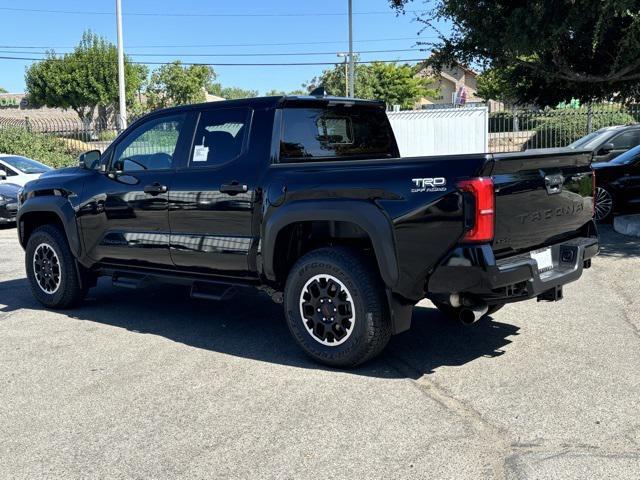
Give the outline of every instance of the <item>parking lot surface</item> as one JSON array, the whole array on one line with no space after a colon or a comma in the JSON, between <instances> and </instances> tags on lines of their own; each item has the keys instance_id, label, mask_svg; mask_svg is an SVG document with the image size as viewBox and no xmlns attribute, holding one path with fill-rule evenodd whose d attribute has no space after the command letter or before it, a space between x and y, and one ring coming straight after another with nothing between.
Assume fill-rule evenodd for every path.
<instances>
[{"instance_id":1,"label":"parking lot surface","mask_svg":"<svg viewBox=\"0 0 640 480\"><path fill-rule=\"evenodd\" d=\"M81 306L68 311L45 311L32 297L25 277L23 256L13 228L0 230L0 478L308 478L561 479L582 478L640 478L640 245L637 239L622 236L603 226L602 251L580 281L565 287L565 299L557 303L528 302L511 305L468 328L448 321L426 301L415 309L412 330L393 338L382 357L349 372L328 369L312 363L291 341L280 307L265 296L248 293L222 303L191 300L185 290L170 286L133 291L114 288L103 278Z\"/></svg>"}]
</instances>

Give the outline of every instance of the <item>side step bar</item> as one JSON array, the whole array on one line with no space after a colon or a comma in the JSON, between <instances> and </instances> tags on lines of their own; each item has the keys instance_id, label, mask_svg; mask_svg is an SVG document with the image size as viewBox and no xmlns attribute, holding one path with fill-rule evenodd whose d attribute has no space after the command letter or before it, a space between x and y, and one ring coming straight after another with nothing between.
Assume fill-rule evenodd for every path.
<instances>
[{"instance_id":1,"label":"side step bar","mask_svg":"<svg viewBox=\"0 0 640 480\"><path fill-rule=\"evenodd\" d=\"M229 300L237 294L238 290L235 286L228 286L216 284L209 284L202 282L194 282L191 287L190 295L192 298L219 301Z\"/></svg>"},{"instance_id":2,"label":"side step bar","mask_svg":"<svg viewBox=\"0 0 640 480\"><path fill-rule=\"evenodd\" d=\"M142 287L146 283L147 277L143 275L122 275L114 273L112 277L112 284L117 287L132 289L137 289Z\"/></svg>"},{"instance_id":3,"label":"side step bar","mask_svg":"<svg viewBox=\"0 0 640 480\"><path fill-rule=\"evenodd\" d=\"M174 275L157 272L133 271L129 270L111 269L106 268L101 270L101 274L111 276L112 284L117 287L131 289L139 289L156 283L175 284L186 286L190 288L190 297L198 299L214 300L221 301L231 299L237 294L240 289L255 287L250 283L244 283L211 279L205 279L183 275Z\"/></svg>"}]
</instances>

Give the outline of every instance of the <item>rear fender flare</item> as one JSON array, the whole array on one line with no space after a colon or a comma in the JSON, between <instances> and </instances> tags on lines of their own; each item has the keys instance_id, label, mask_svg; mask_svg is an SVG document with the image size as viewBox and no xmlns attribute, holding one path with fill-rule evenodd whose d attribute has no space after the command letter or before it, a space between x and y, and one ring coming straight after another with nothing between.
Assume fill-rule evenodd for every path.
<instances>
[{"instance_id":1,"label":"rear fender flare","mask_svg":"<svg viewBox=\"0 0 640 480\"><path fill-rule=\"evenodd\" d=\"M388 216L374 204L362 201L331 201L304 200L286 204L267 214L263 223L262 242L263 272L269 280L275 281L276 277L274 263L274 256L277 238L281 230L290 224L307 221L339 221L348 222L358 225L370 238L374 249L377 262L382 278L387 287L392 287L397 284L399 277L398 265L392 223Z\"/></svg>"}]
</instances>

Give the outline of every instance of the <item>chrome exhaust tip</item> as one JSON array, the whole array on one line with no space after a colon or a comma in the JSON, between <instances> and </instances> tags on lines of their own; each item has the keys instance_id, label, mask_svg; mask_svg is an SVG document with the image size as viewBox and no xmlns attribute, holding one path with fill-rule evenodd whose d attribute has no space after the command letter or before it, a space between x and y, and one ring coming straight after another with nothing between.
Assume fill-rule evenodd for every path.
<instances>
[{"instance_id":1,"label":"chrome exhaust tip","mask_svg":"<svg viewBox=\"0 0 640 480\"><path fill-rule=\"evenodd\" d=\"M465 325L470 325L476 322L486 314L488 310L488 305L487 304L471 307L464 307L460 309L459 316L459 320Z\"/></svg>"}]
</instances>

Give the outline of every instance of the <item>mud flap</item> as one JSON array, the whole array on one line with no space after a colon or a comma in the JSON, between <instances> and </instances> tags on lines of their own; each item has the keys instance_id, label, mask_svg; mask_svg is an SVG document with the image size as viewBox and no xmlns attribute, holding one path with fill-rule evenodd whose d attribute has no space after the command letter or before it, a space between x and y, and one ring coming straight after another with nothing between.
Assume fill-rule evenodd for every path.
<instances>
[{"instance_id":1,"label":"mud flap","mask_svg":"<svg viewBox=\"0 0 640 480\"><path fill-rule=\"evenodd\" d=\"M386 290L388 303L390 310L390 314L392 330L392 334L395 335L401 333L410 329L414 303L407 303L403 302L393 295L391 291L387 288Z\"/></svg>"}]
</instances>

